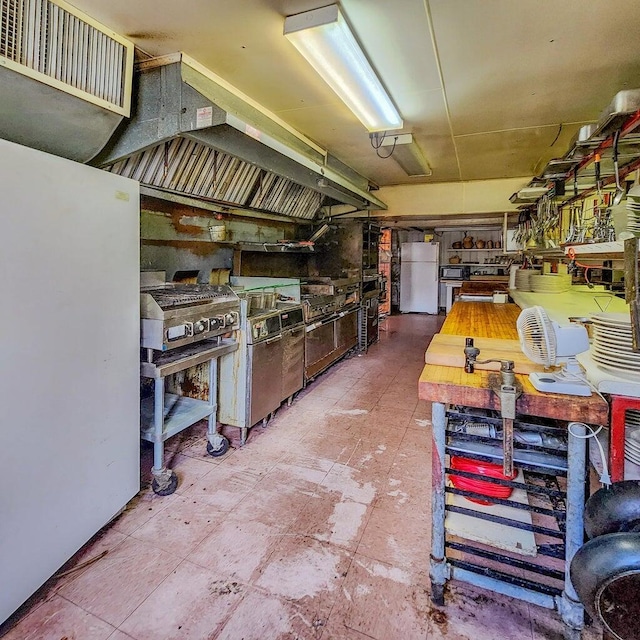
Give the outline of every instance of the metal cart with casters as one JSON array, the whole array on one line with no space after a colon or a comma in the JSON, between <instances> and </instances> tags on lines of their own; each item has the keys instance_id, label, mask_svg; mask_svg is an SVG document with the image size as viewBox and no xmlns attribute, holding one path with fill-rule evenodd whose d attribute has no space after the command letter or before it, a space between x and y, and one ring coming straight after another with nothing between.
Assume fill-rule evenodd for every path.
<instances>
[{"instance_id":1,"label":"metal cart with casters","mask_svg":"<svg viewBox=\"0 0 640 640\"><path fill-rule=\"evenodd\" d=\"M207 450L211 456L220 456L225 454L229 447L229 441L217 431L217 402L218 358L236 350L238 345L234 339L222 338L198 343L185 347L178 351L170 351L159 356L155 362L141 362L141 376L154 380L154 392L152 397L142 401L141 410L141 438L154 444L154 455L152 488L157 495L170 495L176 490L178 482L176 474L164 465L164 441L202 419L208 419ZM165 392L165 378L191 367L208 363L208 401L202 400Z\"/></svg>"},{"instance_id":2,"label":"metal cart with casters","mask_svg":"<svg viewBox=\"0 0 640 640\"><path fill-rule=\"evenodd\" d=\"M141 438L154 443L153 490L160 495L170 495L177 487L177 476L164 466L164 441L198 421L207 418L209 423L207 449L211 455L222 455L228 448L228 443L216 430L218 375L218 358L237 349L237 341L229 337L239 325L240 299L228 285L164 283L164 272L142 272L141 277L141 376L154 380L153 396L142 401L141 410ZM165 392L165 378L181 371L208 363L208 401Z\"/></svg>"}]
</instances>

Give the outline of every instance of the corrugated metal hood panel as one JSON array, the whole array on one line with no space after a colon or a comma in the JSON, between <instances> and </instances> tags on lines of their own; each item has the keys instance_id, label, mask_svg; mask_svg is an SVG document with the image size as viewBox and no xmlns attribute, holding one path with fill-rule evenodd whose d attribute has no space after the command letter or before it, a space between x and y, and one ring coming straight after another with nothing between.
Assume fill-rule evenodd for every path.
<instances>
[{"instance_id":1,"label":"corrugated metal hood panel","mask_svg":"<svg viewBox=\"0 0 640 640\"><path fill-rule=\"evenodd\" d=\"M164 190L231 205L248 207L303 219L312 219L322 204L322 194L212 148L186 138L179 137L128 157L108 167L110 171L139 181L144 184Z\"/></svg>"},{"instance_id":2,"label":"corrugated metal hood panel","mask_svg":"<svg viewBox=\"0 0 640 640\"><path fill-rule=\"evenodd\" d=\"M263 210L297 218L312 219L323 204L343 203L362 209L387 209L385 205L368 192L368 181L354 172L338 170L341 165L313 143L210 77L207 71L181 53L159 61L143 63L139 71L134 114L131 121L120 128L94 164L154 187L195 197Z\"/></svg>"}]
</instances>

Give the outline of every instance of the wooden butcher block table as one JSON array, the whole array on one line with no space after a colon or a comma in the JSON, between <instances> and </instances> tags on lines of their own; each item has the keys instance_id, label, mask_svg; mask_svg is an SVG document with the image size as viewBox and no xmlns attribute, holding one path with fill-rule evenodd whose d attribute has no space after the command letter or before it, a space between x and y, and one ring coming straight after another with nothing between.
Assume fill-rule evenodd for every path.
<instances>
[{"instance_id":1,"label":"wooden butcher block table","mask_svg":"<svg viewBox=\"0 0 640 640\"><path fill-rule=\"evenodd\" d=\"M586 440L581 438L586 432L584 425L574 425L567 435L566 470L566 509L564 590L560 594L539 592L525 581L505 582L489 572L485 575L459 568L462 563L449 562L445 552L445 484L447 480L445 450L447 443L447 412L452 405L487 410L500 411L500 396L491 389L499 378L499 364L477 365L474 374L464 372L464 339L471 336L481 351L478 359L509 359L515 361L516 383L521 392L516 401L516 418L544 424L544 419L558 420L555 425L573 422L598 425L608 423L608 405L600 396L581 397L542 393L534 389L526 373L541 369L522 355L515 324L520 312L518 305L487 302L458 301L453 306L439 334L434 337L425 355L425 366L419 380L419 398L432 403L433 452L432 457L432 544L430 573L433 599L438 605L443 603L444 586L449 578L459 579L542 606L558 609L564 622L571 628L582 628L583 610L569 577L570 560L583 543L583 518L586 478ZM478 520L478 526L483 528L485 520Z\"/></svg>"},{"instance_id":2,"label":"wooden butcher block table","mask_svg":"<svg viewBox=\"0 0 640 640\"><path fill-rule=\"evenodd\" d=\"M458 292L458 295L492 295L495 291L509 293L508 282L496 281L491 280L487 281L477 281L472 280L468 281L464 281Z\"/></svg>"}]
</instances>

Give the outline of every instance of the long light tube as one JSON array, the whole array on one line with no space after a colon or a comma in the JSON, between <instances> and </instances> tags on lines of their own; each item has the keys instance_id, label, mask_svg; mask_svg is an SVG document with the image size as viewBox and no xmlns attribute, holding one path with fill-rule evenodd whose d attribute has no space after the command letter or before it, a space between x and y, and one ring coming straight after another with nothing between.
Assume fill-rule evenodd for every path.
<instances>
[{"instance_id":1,"label":"long light tube","mask_svg":"<svg viewBox=\"0 0 640 640\"><path fill-rule=\"evenodd\" d=\"M392 134L385 137L380 143L380 147L392 147L391 157L398 163L408 176L415 177L428 177L432 175L432 171L421 149L415 141L412 134Z\"/></svg>"},{"instance_id":2,"label":"long light tube","mask_svg":"<svg viewBox=\"0 0 640 640\"><path fill-rule=\"evenodd\" d=\"M382 85L358 44L338 6L336 4L291 16L285 19L284 34L358 118L369 132L379 132L399 129L403 127L403 120Z\"/></svg>"}]
</instances>

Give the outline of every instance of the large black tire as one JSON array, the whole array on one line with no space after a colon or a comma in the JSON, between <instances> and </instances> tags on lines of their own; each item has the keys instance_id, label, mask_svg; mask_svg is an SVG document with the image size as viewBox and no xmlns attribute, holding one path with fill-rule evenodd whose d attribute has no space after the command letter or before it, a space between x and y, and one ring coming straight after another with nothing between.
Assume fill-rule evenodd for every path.
<instances>
[{"instance_id":1,"label":"large black tire","mask_svg":"<svg viewBox=\"0 0 640 640\"><path fill-rule=\"evenodd\" d=\"M581 601L589 615L601 622L607 631L620 640L630 640L639 638L638 621L640 617L640 550L640 533L621 532L602 535L591 540L578 551L571 562L570 570L571 580Z\"/></svg>"},{"instance_id":2,"label":"large black tire","mask_svg":"<svg viewBox=\"0 0 640 640\"><path fill-rule=\"evenodd\" d=\"M603 487L593 494L588 500L585 506L585 513L584 518L585 530L589 538L593 538L610 533L640 530L640 481L634 480L613 483L610 487Z\"/></svg>"},{"instance_id":3,"label":"large black tire","mask_svg":"<svg viewBox=\"0 0 640 640\"><path fill-rule=\"evenodd\" d=\"M229 450L230 444L228 439L223 437L221 446L217 449L214 449L211 444L212 443L207 442L207 453L213 457L219 457L224 455Z\"/></svg>"}]
</instances>

